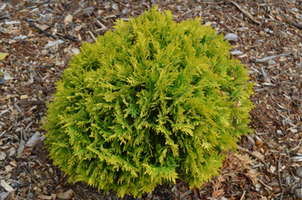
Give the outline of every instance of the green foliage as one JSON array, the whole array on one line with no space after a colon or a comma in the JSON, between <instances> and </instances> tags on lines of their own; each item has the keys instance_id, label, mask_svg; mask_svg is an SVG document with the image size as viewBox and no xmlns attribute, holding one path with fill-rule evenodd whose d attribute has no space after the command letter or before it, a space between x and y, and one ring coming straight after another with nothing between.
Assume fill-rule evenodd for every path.
<instances>
[{"instance_id":1,"label":"green foliage","mask_svg":"<svg viewBox=\"0 0 302 200\"><path fill-rule=\"evenodd\" d=\"M157 184L174 183L177 178L186 180L191 187L200 187L213 176L218 175L227 149L236 150L238 138L248 132L249 112L253 106L249 99L252 92L253 83L248 83L248 72L238 60L230 58L228 41L224 41L223 35L217 35L212 28L200 25L200 19L190 20L179 23L174 22L170 10L163 13L154 8L137 18L130 18L129 22L118 20L115 26L116 30L107 32L104 36L100 36L95 44L83 44L81 53L73 57L68 68L57 83L57 91L54 95L54 101L48 105L48 110L44 128L48 130L46 143L51 157L58 166L75 181L83 181L102 190L116 190L119 196L126 194L140 196L146 192L152 192Z\"/></svg>"}]
</instances>

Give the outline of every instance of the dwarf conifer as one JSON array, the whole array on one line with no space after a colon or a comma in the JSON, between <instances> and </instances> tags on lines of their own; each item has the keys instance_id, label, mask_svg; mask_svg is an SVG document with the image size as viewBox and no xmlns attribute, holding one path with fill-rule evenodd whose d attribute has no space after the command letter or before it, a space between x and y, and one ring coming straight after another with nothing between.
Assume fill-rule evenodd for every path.
<instances>
[{"instance_id":1,"label":"dwarf conifer","mask_svg":"<svg viewBox=\"0 0 302 200\"><path fill-rule=\"evenodd\" d=\"M252 83L246 83L249 79L247 71L239 61L230 57L228 41L224 41L223 35L217 35L214 29L200 25L200 19L183 21L179 23L174 22L170 11L160 12L154 8L138 17L130 18L128 22L121 20L117 20L114 31L109 31L103 36L99 36L94 44L83 43L80 54L73 57L63 75L61 80L58 80L53 102L49 103L44 126L47 131L46 142L50 156L59 167L74 181L83 181L102 190L115 190L120 197L126 194L137 196L153 191L157 184L172 183L177 179L184 179L192 187L201 187L204 182L219 174L225 151L236 149L238 138L248 132L249 114L252 104L249 98L252 93Z\"/></svg>"}]
</instances>

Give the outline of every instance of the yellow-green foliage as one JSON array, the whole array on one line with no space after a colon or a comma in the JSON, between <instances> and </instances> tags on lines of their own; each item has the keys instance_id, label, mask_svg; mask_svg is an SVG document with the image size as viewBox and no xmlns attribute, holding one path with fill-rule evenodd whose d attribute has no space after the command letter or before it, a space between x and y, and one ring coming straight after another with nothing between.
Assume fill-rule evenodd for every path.
<instances>
[{"instance_id":1,"label":"yellow-green foliage","mask_svg":"<svg viewBox=\"0 0 302 200\"><path fill-rule=\"evenodd\" d=\"M83 44L80 55L74 56L62 77L57 83L57 91L54 95L54 101L48 105L48 110L44 128L48 130L46 142L50 156L59 167L75 181L84 181L102 190L114 189L120 197L126 194L140 196L146 192L152 192L157 185L165 182L172 183L178 178L186 180L192 189L195 186L200 187L213 176L218 175L224 157L223 152L229 149L236 150L238 138L248 132L249 114L252 104L249 99L252 92L252 84L247 82L249 78L246 70L238 60L230 58L228 42L223 40L223 35L217 35L212 28L200 25L200 19L190 20L179 23L174 22L170 10L163 13L154 8L137 18L130 18L129 22L118 20L113 31L107 32L104 36L100 36L95 44Z\"/></svg>"}]
</instances>

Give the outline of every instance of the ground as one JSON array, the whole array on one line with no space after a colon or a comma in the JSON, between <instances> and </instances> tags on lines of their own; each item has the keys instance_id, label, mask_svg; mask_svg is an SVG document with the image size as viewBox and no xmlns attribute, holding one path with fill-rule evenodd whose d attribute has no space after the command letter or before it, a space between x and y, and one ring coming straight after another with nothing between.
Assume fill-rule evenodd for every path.
<instances>
[{"instance_id":1,"label":"ground","mask_svg":"<svg viewBox=\"0 0 302 200\"><path fill-rule=\"evenodd\" d=\"M45 133L41 128L40 123L46 112L45 103L51 101L55 88L55 83L59 78L73 54L79 53L82 42L93 43L98 36L112 30L114 21L119 18L126 20L133 16L137 16L155 5L159 5L160 10L171 9L176 22L201 16L201 24L206 24L215 28L219 34L224 34L232 46L231 54L242 62L249 70L251 81L255 82L254 94L251 98L256 107L251 111L251 132L249 136L243 136L240 141L238 153L228 153L219 177L215 177L199 189L200 199L296 199L293 188L298 187L299 177L295 174L302 160L301 108L302 46L302 1L290 0L218 1L190 0L144 0L140 1L130 0L112 1L76 0L72 1L50 0L1 0L0 5L0 150L0 199L118 199L113 191L100 192L84 183L73 184L48 158L42 139ZM195 199L194 193L180 180L174 185L158 186L152 194L147 194L141 199ZM135 199L130 196L123 199Z\"/></svg>"}]
</instances>

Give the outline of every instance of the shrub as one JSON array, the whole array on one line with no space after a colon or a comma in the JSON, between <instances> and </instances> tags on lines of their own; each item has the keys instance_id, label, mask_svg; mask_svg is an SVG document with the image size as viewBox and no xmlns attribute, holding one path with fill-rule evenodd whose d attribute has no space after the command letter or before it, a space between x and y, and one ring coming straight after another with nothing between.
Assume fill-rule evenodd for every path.
<instances>
[{"instance_id":1,"label":"shrub","mask_svg":"<svg viewBox=\"0 0 302 200\"><path fill-rule=\"evenodd\" d=\"M51 158L74 182L83 181L102 190L115 190L120 197L125 194L140 196L146 192L152 192L157 184L172 183L178 178L186 180L191 187L200 187L213 176L218 175L227 149L236 150L238 138L248 132L249 114L252 104L249 99L252 92L252 83L248 83L248 72L238 60L230 58L228 42L223 40L223 35L217 35L212 28L200 25L200 19L189 20L178 23L174 22L170 10L163 13L155 8L136 18L130 18L129 22L117 20L114 31L108 32L93 44L83 44L80 54L73 57L58 84L53 102L49 104L44 129L48 130L46 143Z\"/></svg>"}]
</instances>

